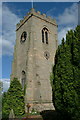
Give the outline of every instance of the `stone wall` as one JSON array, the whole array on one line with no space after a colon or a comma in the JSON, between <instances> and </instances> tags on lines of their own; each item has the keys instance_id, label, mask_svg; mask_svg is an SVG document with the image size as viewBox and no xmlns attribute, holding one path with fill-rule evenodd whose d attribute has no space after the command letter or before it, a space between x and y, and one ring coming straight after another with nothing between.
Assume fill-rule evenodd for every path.
<instances>
[{"instance_id":1,"label":"stone wall","mask_svg":"<svg viewBox=\"0 0 80 120\"><path fill-rule=\"evenodd\" d=\"M51 17L46 17L46 15L45 14L41 15L39 11L37 12L36 13L34 9L32 9L25 18L18 23L16 29L16 45L14 51L14 57L12 69L12 77L16 77L15 76L20 80L21 83L22 75L22 71L24 70L26 74L26 89L25 100L25 104L31 104L31 109L33 108L36 110L40 111L44 109L54 109L54 107L52 103L52 90L50 82L50 75L52 71L52 66L54 63L55 54L57 47L57 26L56 21L50 18ZM48 44L46 44L42 42L42 30L45 26L48 30ZM27 33L27 40L23 43L21 45L20 40L21 35L25 30ZM49 59L46 59L45 54L47 51L49 54ZM28 109L25 106L26 110Z\"/></svg>"}]
</instances>

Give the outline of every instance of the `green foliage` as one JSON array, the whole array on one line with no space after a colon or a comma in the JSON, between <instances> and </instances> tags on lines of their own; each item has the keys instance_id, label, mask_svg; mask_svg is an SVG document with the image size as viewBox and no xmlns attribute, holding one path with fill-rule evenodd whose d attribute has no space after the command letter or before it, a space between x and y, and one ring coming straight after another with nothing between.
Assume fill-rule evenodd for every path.
<instances>
[{"instance_id":1,"label":"green foliage","mask_svg":"<svg viewBox=\"0 0 80 120\"><path fill-rule=\"evenodd\" d=\"M2 106L3 104L2 117L6 119L5 120L8 118L11 110L12 108L14 111L15 116L19 116L23 115L25 111L23 110L25 110L24 107L24 93L22 89L22 87L18 80L16 79L18 78L14 78L11 82L10 87L11 88L9 88L7 93L4 93L3 97L3 101L2 104L3 102Z\"/></svg>"},{"instance_id":2,"label":"green foliage","mask_svg":"<svg viewBox=\"0 0 80 120\"><path fill-rule=\"evenodd\" d=\"M54 88L53 81L53 74L51 72L50 77L50 82L52 89Z\"/></svg>"},{"instance_id":3,"label":"green foliage","mask_svg":"<svg viewBox=\"0 0 80 120\"><path fill-rule=\"evenodd\" d=\"M0 83L0 92L1 94L3 84L1 80Z\"/></svg>"},{"instance_id":4,"label":"green foliage","mask_svg":"<svg viewBox=\"0 0 80 120\"><path fill-rule=\"evenodd\" d=\"M0 82L0 119L2 116L2 88L3 84L1 80Z\"/></svg>"},{"instance_id":5,"label":"green foliage","mask_svg":"<svg viewBox=\"0 0 80 120\"><path fill-rule=\"evenodd\" d=\"M73 120L79 120L80 118L80 26L77 26L75 30L73 32L72 30L68 31L67 35L66 36L66 40L65 42L63 38L61 45L58 46L58 49L56 53L55 60L55 64L53 68L53 83L55 88L54 91L53 96L54 94L54 104L57 111L63 111L61 112L66 113L70 115L71 115Z\"/></svg>"},{"instance_id":6,"label":"green foliage","mask_svg":"<svg viewBox=\"0 0 80 120\"><path fill-rule=\"evenodd\" d=\"M32 110L28 115L40 115L40 113L38 111L34 110L34 107Z\"/></svg>"},{"instance_id":7,"label":"green foliage","mask_svg":"<svg viewBox=\"0 0 80 120\"><path fill-rule=\"evenodd\" d=\"M26 83L24 86L24 97L26 93Z\"/></svg>"}]
</instances>

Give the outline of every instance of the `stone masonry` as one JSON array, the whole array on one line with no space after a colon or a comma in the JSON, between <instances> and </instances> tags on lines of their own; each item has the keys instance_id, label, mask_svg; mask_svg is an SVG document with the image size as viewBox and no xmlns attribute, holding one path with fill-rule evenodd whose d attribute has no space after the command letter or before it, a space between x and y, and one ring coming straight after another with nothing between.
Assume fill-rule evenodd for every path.
<instances>
[{"instance_id":1,"label":"stone masonry","mask_svg":"<svg viewBox=\"0 0 80 120\"><path fill-rule=\"evenodd\" d=\"M31 105L30 106L30 110L34 109L35 111L50 110L55 109L53 104L52 101L52 90L50 82L50 75L52 71L52 67L54 64L55 55L57 47L57 25L55 20L48 17L44 14L41 14L39 11L37 12L32 8L29 13L25 16L23 20L19 21L21 22L16 25L16 43L14 49L14 57L12 67L11 81L15 77L17 77L20 82L25 90L25 109L27 112L27 104ZM42 42L42 36L45 41L45 37L46 36L47 36L46 39L48 39L48 43ZM43 27L47 32L47 34L45 31L45 36L43 36L42 35L42 31ZM24 35L21 34L25 31L27 32L25 41L24 39L23 37L26 36ZM23 41L21 41L22 38L23 38L23 39ZM21 37L21 35L23 36ZM23 83L22 81L23 79Z\"/></svg>"}]
</instances>

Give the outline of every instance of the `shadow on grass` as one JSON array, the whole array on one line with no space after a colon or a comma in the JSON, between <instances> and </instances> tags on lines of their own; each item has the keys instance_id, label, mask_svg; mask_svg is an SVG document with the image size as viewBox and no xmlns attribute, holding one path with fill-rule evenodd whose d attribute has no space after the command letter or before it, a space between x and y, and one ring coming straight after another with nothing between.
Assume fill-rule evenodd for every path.
<instances>
[{"instance_id":1,"label":"shadow on grass","mask_svg":"<svg viewBox=\"0 0 80 120\"><path fill-rule=\"evenodd\" d=\"M40 114L43 118L43 120L71 120L71 118L68 114L64 113L63 114L58 112L54 110L45 110L40 113Z\"/></svg>"}]
</instances>

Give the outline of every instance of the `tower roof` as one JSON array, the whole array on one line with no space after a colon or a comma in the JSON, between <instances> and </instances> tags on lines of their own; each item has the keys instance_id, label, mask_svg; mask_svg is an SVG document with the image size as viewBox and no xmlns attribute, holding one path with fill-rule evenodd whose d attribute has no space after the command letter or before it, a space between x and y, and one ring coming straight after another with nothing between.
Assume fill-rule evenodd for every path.
<instances>
[{"instance_id":1,"label":"tower roof","mask_svg":"<svg viewBox=\"0 0 80 120\"><path fill-rule=\"evenodd\" d=\"M45 21L50 23L56 26L57 26L56 21L56 20L51 18L50 16L46 16L46 14L41 14L40 11L36 11L33 7L30 11L31 12L28 12L26 16L21 20L20 21L16 26L16 30L17 30L29 19L33 16L34 16Z\"/></svg>"}]
</instances>

